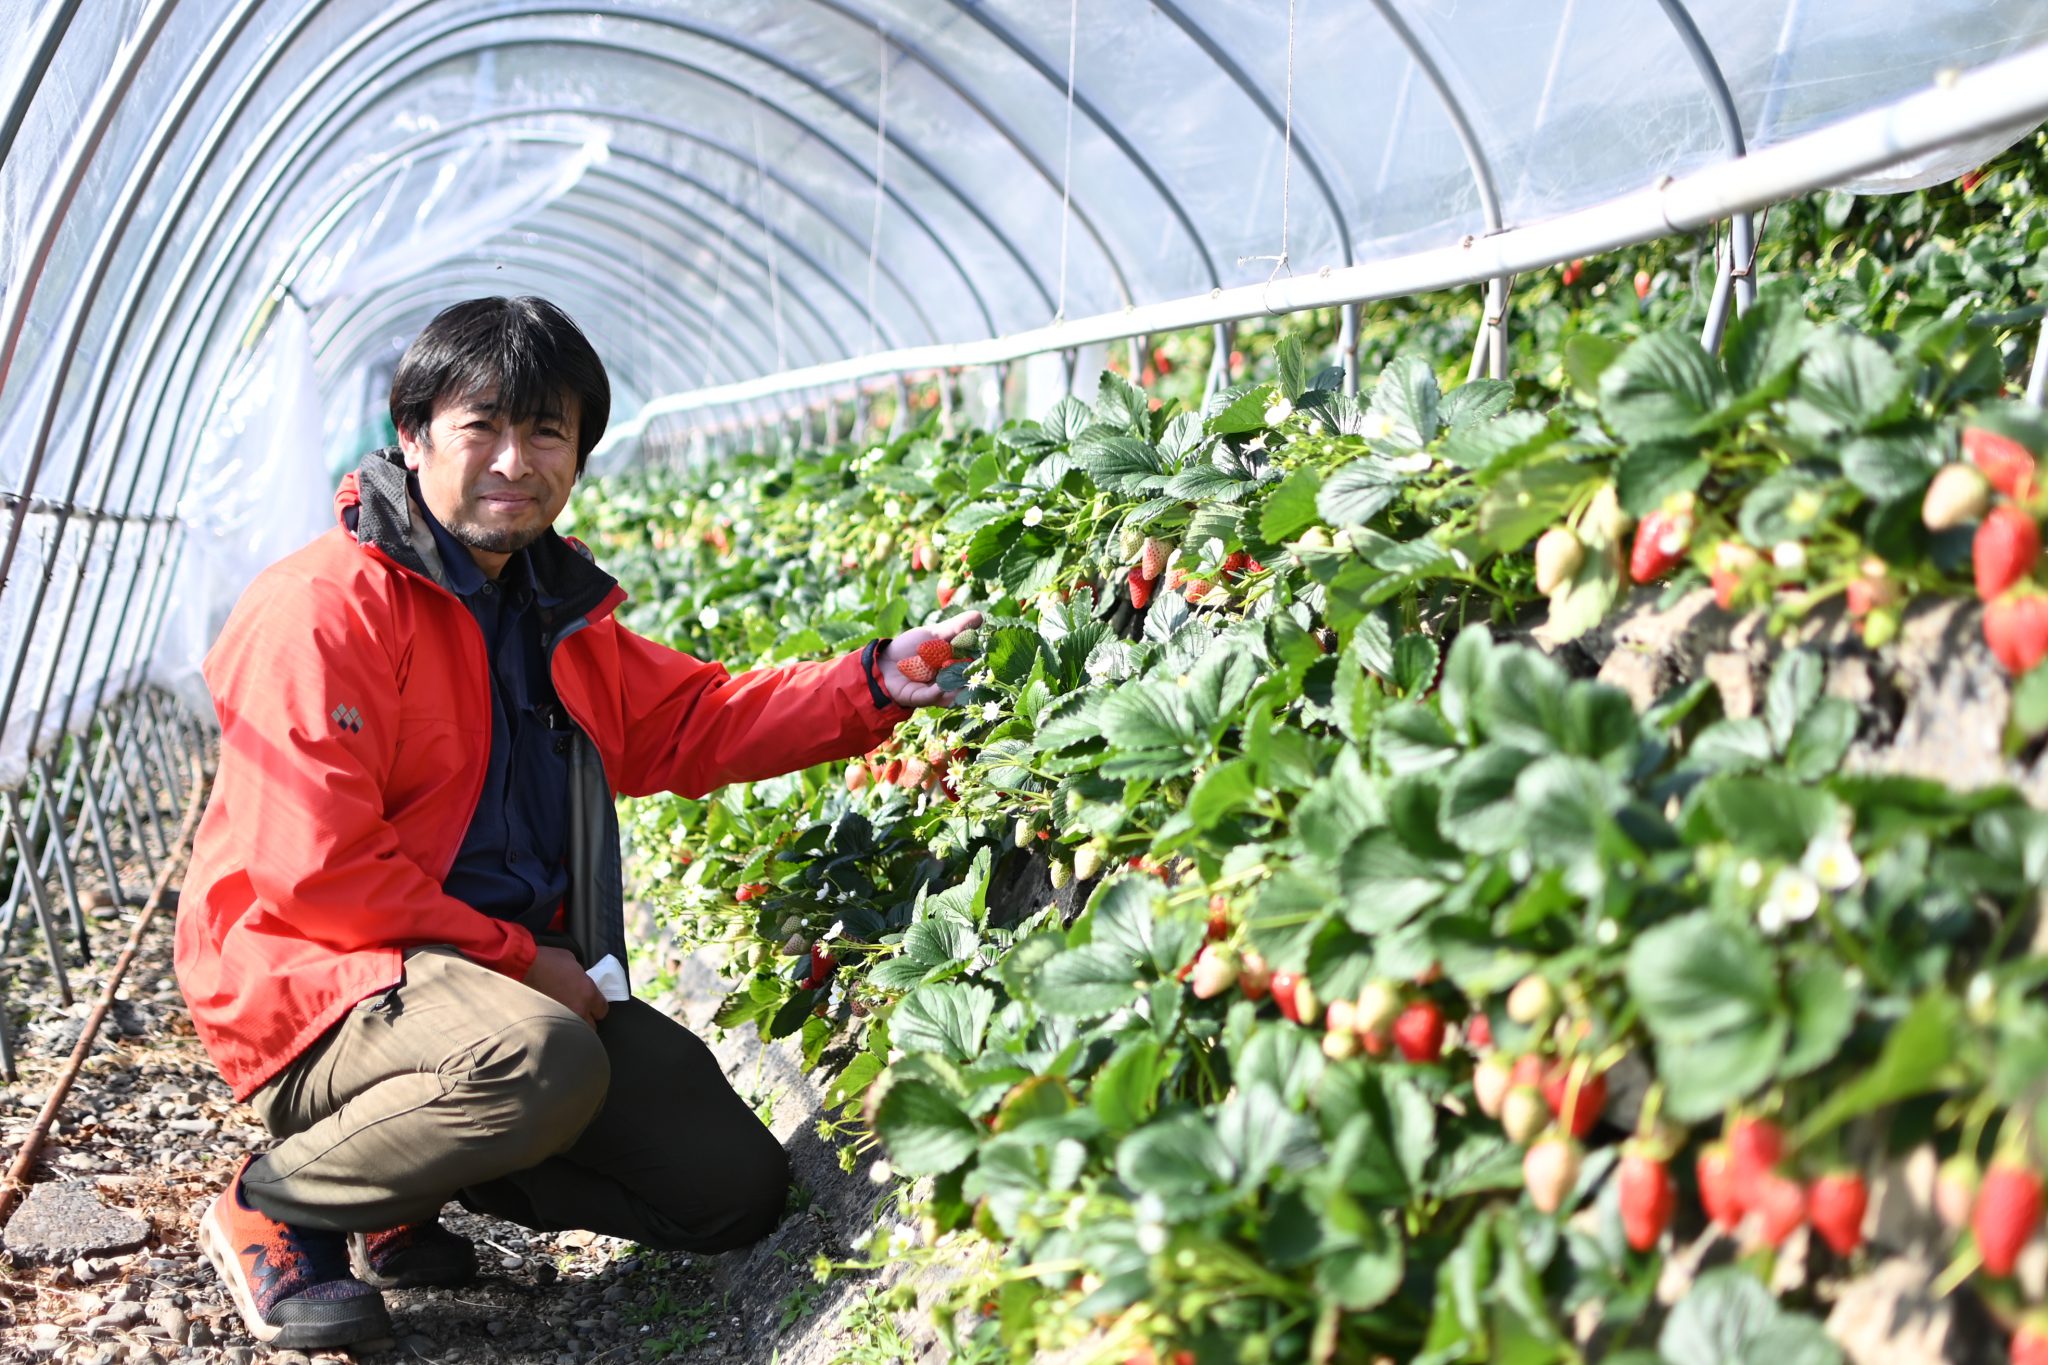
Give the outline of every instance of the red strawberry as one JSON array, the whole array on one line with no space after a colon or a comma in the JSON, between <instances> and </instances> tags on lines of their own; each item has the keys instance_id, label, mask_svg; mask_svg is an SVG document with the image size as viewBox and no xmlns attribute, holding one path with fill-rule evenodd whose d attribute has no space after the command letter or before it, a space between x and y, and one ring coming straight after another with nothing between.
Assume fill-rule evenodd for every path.
<instances>
[{"instance_id":1,"label":"red strawberry","mask_svg":"<svg viewBox=\"0 0 2048 1365\"><path fill-rule=\"evenodd\" d=\"M1570 1065L1560 1063L1549 1071L1542 1083L1543 1096L1551 1111L1574 1137L1584 1138L1599 1120L1607 1102L1607 1083L1605 1075L1592 1073L1590 1063L1582 1062ZM1575 1071L1577 1084L1575 1098L1571 1092ZM1569 1101L1573 1107L1568 1115L1564 1109Z\"/></svg>"},{"instance_id":2,"label":"red strawberry","mask_svg":"<svg viewBox=\"0 0 2048 1365\"><path fill-rule=\"evenodd\" d=\"M946 583L941 583L937 590L937 600L940 607L949 607L957 591L953 585Z\"/></svg>"},{"instance_id":3,"label":"red strawberry","mask_svg":"<svg viewBox=\"0 0 2048 1365\"><path fill-rule=\"evenodd\" d=\"M1648 270L1644 269L1636 272L1633 282L1635 292L1640 302L1646 300L1652 286L1652 276Z\"/></svg>"},{"instance_id":4,"label":"red strawberry","mask_svg":"<svg viewBox=\"0 0 2048 1365\"><path fill-rule=\"evenodd\" d=\"M1869 1191L1863 1176L1859 1172L1843 1170L1825 1174L1813 1182L1807 1193L1809 1220L1821 1237L1838 1255L1848 1256L1863 1242L1863 1224L1869 1201Z\"/></svg>"},{"instance_id":5,"label":"red strawberry","mask_svg":"<svg viewBox=\"0 0 2048 1365\"><path fill-rule=\"evenodd\" d=\"M1692 518L1690 511L1659 508L1651 512L1638 524L1630 556L1630 574L1632 581L1640 585L1662 578L1681 561L1690 541Z\"/></svg>"},{"instance_id":6,"label":"red strawberry","mask_svg":"<svg viewBox=\"0 0 2048 1365\"><path fill-rule=\"evenodd\" d=\"M1134 610L1143 610L1149 602L1153 589L1152 581L1142 573L1141 567L1134 567L1128 572L1127 581L1130 601Z\"/></svg>"},{"instance_id":7,"label":"red strawberry","mask_svg":"<svg viewBox=\"0 0 2048 1365\"><path fill-rule=\"evenodd\" d=\"M1756 1192L1763 1178L1784 1158L1785 1138L1782 1128L1770 1120L1746 1117L1736 1120L1728 1131L1727 1141L1733 1168L1737 1196L1742 1208L1756 1207Z\"/></svg>"},{"instance_id":8,"label":"red strawberry","mask_svg":"<svg viewBox=\"0 0 2048 1365\"><path fill-rule=\"evenodd\" d=\"M1166 587L1168 591L1178 591L1186 582L1188 577L1184 569L1176 566L1167 574Z\"/></svg>"},{"instance_id":9,"label":"red strawberry","mask_svg":"<svg viewBox=\"0 0 2048 1365\"><path fill-rule=\"evenodd\" d=\"M1575 258L1566 264L1561 275L1561 282L1563 286L1568 288L1577 284L1583 274L1584 268L1584 258Z\"/></svg>"},{"instance_id":10,"label":"red strawberry","mask_svg":"<svg viewBox=\"0 0 2048 1365\"><path fill-rule=\"evenodd\" d=\"M1517 1058L1511 1070L1511 1082L1514 1086L1536 1088L1540 1087L1545 1070L1545 1065L1542 1058L1536 1054L1530 1053Z\"/></svg>"},{"instance_id":11,"label":"red strawberry","mask_svg":"<svg viewBox=\"0 0 2048 1365\"><path fill-rule=\"evenodd\" d=\"M2031 499L2036 489L2034 456L2023 446L2009 437L1977 427L1969 427L1962 432L1962 447L1964 454L1985 476L1992 486L2009 497L2024 501Z\"/></svg>"},{"instance_id":12,"label":"red strawberry","mask_svg":"<svg viewBox=\"0 0 2048 1365\"><path fill-rule=\"evenodd\" d=\"M1987 172L1982 166L1964 174L1957 182L1963 194L1968 194L1978 187L1986 177ZM2015 1365L2019 1365L2016 1354Z\"/></svg>"},{"instance_id":13,"label":"red strawberry","mask_svg":"<svg viewBox=\"0 0 2048 1365\"><path fill-rule=\"evenodd\" d=\"M2024 675L2048 656L2048 598L2031 592L2009 594L1987 604L1984 610L1983 631L1986 642L1996 658L2014 676Z\"/></svg>"},{"instance_id":14,"label":"red strawberry","mask_svg":"<svg viewBox=\"0 0 2048 1365\"><path fill-rule=\"evenodd\" d=\"M1191 976L1194 994L1200 999L1210 999L1222 993L1237 982L1241 968L1236 953L1225 944L1209 943L1202 947L1196 958Z\"/></svg>"},{"instance_id":15,"label":"red strawberry","mask_svg":"<svg viewBox=\"0 0 2048 1365\"><path fill-rule=\"evenodd\" d=\"M1979 526L1972 543L1972 554L1977 592L1981 600L1990 601L2027 576L2040 556L2041 538L2038 526L2027 513L2008 503L1992 509Z\"/></svg>"},{"instance_id":16,"label":"red strawberry","mask_svg":"<svg viewBox=\"0 0 2048 1365\"><path fill-rule=\"evenodd\" d=\"M1717 606L1724 611L1733 611L1736 597L1742 587L1746 574L1760 562L1760 556L1746 545L1731 540L1722 542L1715 547L1710 578Z\"/></svg>"},{"instance_id":17,"label":"red strawberry","mask_svg":"<svg viewBox=\"0 0 2048 1365\"><path fill-rule=\"evenodd\" d=\"M913 755L905 759L901 775L901 784L907 789L921 788L926 785L931 776L929 766L922 757Z\"/></svg>"},{"instance_id":18,"label":"red strawberry","mask_svg":"<svg viewBox=\"0 0 2048 1365\"><path fill-rule=\"evenodd\" d=\"M823 986L832 974L837 964L837 960L826 945L820 944L812 948L810 970L803 983L803 989L816 990Z\"/></svg>"},{"instance_id":19,"label":"red strawberry","mask_svg":"<svg viewBox=\"0 0 2048 1365\"><path fill-rule=\"evenodd\" d=\"M1321 1021L1321 1013L1315 996L1305 976L1287 971L1277 971L1270 978L1270 993L1283 1016L1292 1022L1314 1026Z\"/></svg>"},{"instance_id":20,"label":"red strawberry","mask_svg":"<svg viewBox=\"0 0 2048 1365\"><path fill-rule=\"evenodd\" d=\"M1200 604L1215 588L1215 584L1205 579L1193 579L1185 581L1184 596L1190 605Z\"/></svg>"},{"instance_id":21,"label":"red strawberry","mask_svg":"<svg viewBox=\"0 0 2048 1365\"><path fill-rule=\"evenodd\" d=\"M1619 1164L1618 1183L1621 1216L1626 1239L1634 1250L1646 1251L1656 1244L1670 1222L1676 1207L1676 1193L1671 1176L1665 1164L1644 1152L1625 1153Z\"/></svg>"},{"instance_id":22,"label":"red strawberry","mask_svg":"<svg viewBox=\"0 0 2048 1365\"><path fill-rule=\"evenodd\" d=\"M1206 936L1209 941L1214 942L1227 938L1230 930L1229 907L1227 897L1219 893L1211 896L1209 903Z\"/></svg>"},{"instance_id":23,"label":"red strawberry","mask_svg":"<svg viewBox=\"0 0 2048 1365\"><path fill-rule=\"evenodd\" d=\"M1784 1174L1773 1171L1766 1174L1756 1187L1751 1203L1760 1220L1760 1230L1764 1241L1774 1248L1779 1247L1807 1219L1807 1193L1799 1182Z\"/></svg>"},{"instance_id":24,"label":"red strawberry","mask_svg":"<svg viewBox=\"0 0 2048 1365\"><path fill-rule=\"evenodd\" d=\"M1246 998L1256 1002L1264 1000L1270 993L1274 974L1261 955L1252 951L1246 951L1242 957L1238 979L1239 989Z\"/></svg>"},{"instance_id":25,"label":"red strawberry","mask_svg":"<svg viewBox=\"0 0 2048 1365\"><path fill-rule=\"evenodd\" d=\"M1481 1011L1473 1014L1466 1023L1465 1035L1468 1046L1476 1050L1491 1047L1493 1043L1493 1038L1489 1016Z\"/></svg>"},{"instance_id":26,"label":"red strawberry","mask_svg":"<svg viewBox=\"0 0 2048 1365\"><path fill-rule=\"evenodd\" d=\"M1446 1030L1442 1010L1433 1001L1423 1000L1409 1005L1396 1019L1392 1027L1393 1040L1407 1060L1418 1063L1435 1061L1441 1053Z\"/></svg>"},{"instance_id":27,"label":"red strawberry","mask_svg":"<svg viewBox=\"0 0 2048 1365\"><path fill-rule=\"evenodd\" d=\"M916 655L900 661L897 666L902 674L913 682L921 684L930 684L934 679L937 673L921 655Z\"/></svg>"},{"instance_id":28,"label":"red strawberry","mask_svg":"<svg viewBox=\"0 0 2048 1365\"><path fill-rule=\"evenodd\" d=\"M1384 1028L1364 1029L1359 1033L1365 1052L1373 1058L1385 1058L1393 1049L1393 1040L1389 1032Z\"/></svg>"},{"instance_id":29,"label":"red strawberry","mask_svg":"<svg viewBox=\"0 0 2048 1365\"><path fill-rule=\"evenodd\" d=\"M1738 1195L1732 1155L1726 1143L1714 1143L1702 1150L1696 1163L1696 1174L1703 1207L1711 1220L1722 1228L1732 1230L1741 1222L1745 1203Z\"/></svg>"},{"instance_id":30,"label":"red strawberry","mask_svg":"<svg viewBox=\"0 0 2048 1365\"><path fill-rule=\"evenodd\" d=\"M1982 1179L1972 1217L1972 1226L1986 1272L1999 1277L2011 1276L2019 1255L2041 1222L2044 1190L2039 1176L2010 1156L1996 1159Z\"/></svg>"},{"instance_id":31,"label":"red strawberry","mask_svg":"<svg viewBox=\"0 0 2048 1365\"><path fill-rule=\"evenodd\" d=\"M950 641L935 638L923 641L918 647L918 656L934 670L941 670L955 661L955 657Z\"/></svg>"},{"instance_id":32,"label":"red strawberry","mask_svg":"<svg viewBox=\"0 0 2048 1365\"><path fill-rule=\"evenodd\" d=\"M2023 1320L2011 1340L2009 1350L2011 1365L2048 1365L2048 1314L2037 1311Z\"/></svg>"},{"instance_id":33,"label":"red strawberry","mask_svg":"<svg viewBox=\"0 0 2048 1365\"><path fill-rule=\"evenodd\" d=\"M1551 1135L1533 1143L1525 1154L1522 1169L1532 1205L1547 1214L1558 1212L1577 1183L1581 1162L1578 1145L1563 1136Z\"/></svg>"},{"instance_id":34,"label":"red strawberry","mask_svg":"<svg viewBox=\"0 0 2048 1365\"><path fill-rule=\"evenodd\" d=\"M1149 535L1142 544L1138 568L1145 580L1157 580L1164 570L1172 547L1167 543Z\"/></svg>"},{"instance_id":35,"label":"red strawberry","mask_svg":"<svg viewBox=\"0 0 2048 1365\"><path fill-rule=\"evenodd\" d=\"M896 785L903 771L904 764L901 758L891 760L885 765L880 779L883 784Z\"/></svg>"}]
</instances>

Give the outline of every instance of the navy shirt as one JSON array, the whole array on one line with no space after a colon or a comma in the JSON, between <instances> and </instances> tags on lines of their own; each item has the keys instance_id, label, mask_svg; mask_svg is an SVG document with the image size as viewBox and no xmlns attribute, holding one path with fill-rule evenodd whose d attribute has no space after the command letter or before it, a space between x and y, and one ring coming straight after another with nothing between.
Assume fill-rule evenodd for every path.
<instances>
[{"instance_id":1,"label":"navy shirt","mask_svg":"<svg viewBox=\"0 0 2048 1365\"><path fill-rule=\"evenodd\" d=\"M443 887L448 894L495 918L517 921L536 931L545 928L568 890L568 722L553 692L539 607L554 603L541 595L526 551L514 552L496 581L487 579L468 550L419 502L439 551L449 588L470 609L482 632L491 668L492 741L485 779L475 812Z\"/></svg>"}]
</instances>

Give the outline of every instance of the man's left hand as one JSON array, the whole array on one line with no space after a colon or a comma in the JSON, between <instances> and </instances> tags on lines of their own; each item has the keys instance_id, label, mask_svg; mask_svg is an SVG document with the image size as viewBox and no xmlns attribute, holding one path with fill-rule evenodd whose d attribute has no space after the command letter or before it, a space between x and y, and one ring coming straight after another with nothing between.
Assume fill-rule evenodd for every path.
<instances>
[{"instance_id":1,"label":"man's left hand","mask_svg":"<svg viewBox=\"0 0 2048 1365\"><path fill-rule=\"evenodd\" d=\"M915 683L897 667L899 662L915 656L921 644L934 639L950 642L962 633L980 625L983 618L979 611L970 611L928 627L914 628L895 638L877 658L878 682L885 694L898 704L913 708L937 704L952 705L957 692L944 692L934 683Z\"/></svg>"}]
</instances>

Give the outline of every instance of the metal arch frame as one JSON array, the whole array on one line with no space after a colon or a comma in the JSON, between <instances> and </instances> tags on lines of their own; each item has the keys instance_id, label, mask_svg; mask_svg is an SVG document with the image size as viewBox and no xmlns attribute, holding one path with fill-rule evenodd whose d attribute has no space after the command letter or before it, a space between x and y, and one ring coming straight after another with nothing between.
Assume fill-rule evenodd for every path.
<instances>
[{"instance_id":1,"label":"metal arch frame","mask_svg":"<svg viewBox=\"0 0 2048 1365\"><path fill-rule=\"evenodd\" d=\"M1699 73L1733 159L1747 155L1746 137L1726 78L1683 0L1657 0ZM1746 212L1731 216L1730 258L1718 272L1701 343L1709 350L1717 349L1726 320L1728 282L1732 280L1737 310L1744 313L1755 300L1755 284L1747 272L1755 246L1752 220Z\"/></svg>"},{"instance_id":2,"label":"metal arch frame","mask_svg":"<svg viewBox=\"0 0 2048 1365\"><path fill-rule=\"evenodd\" d=\"M809 0L814 5L841 16L849 22L869 28L877 37L927 69L941 84L996 130L1052 190L1061 189L1060 179L1044 164L1007 122L977 96L948 69L916 45L884 27L879 21L854 9L842 0ZM1135 303L1122 262L1085 209L1077 203L1070 205L1075 218L1096 244L1108 264L1120 298L1127 307Z\"/></svg>"},{"instance_id":3,"label":"metal arch frame","mask_svg":"<svg viewBox=\"0 0 2048 1365\"><path fill-rule=\"evenodd\" d=\"M1072 106L1085 115L1138 170L1171 211L1196 248L1212 287L1220 288L1222 283L1210 246L1182 204L1148 160L1140 155L1124 134L1076 88ZM982 5L966 0L947 0L956 12L973 21L1037 72L1050 85L1064 93L1066 83L1061 74L1006 27Z\"/></svg>"},{"instance_id":4,"label":"metal arch frame","mask_svg":"<svg viewBox=\"0 0 2048 1365\"><path fill-rule=\"evenodd\" d=\"M1285 132L1287 120L1245 68L1215 41L1212 35L1192 20L1175 0L1151 0L1151 4L1176 26L1236 84L1276 130ZM1314 181L1337 227L1344 265L1355 264L1355 259L1348 218L1314 154L1300 145L1298 128L1293 156Z\"/></svg>"},{"instance_id":5,"label":"metal arch frame","mask_svg":"<svg viewBox=\"0 0 2048 1365\"><path fill-rule=\"evenodd\" d=\"M27 114L80 6L81 0L62 0L45 11L38 32L32 36L33 51L21 85L7 104L4 115L0 115L0 165L7 160Z\"/></svg>"},{"instance_id":6,"label":"metal arch frame","mask_svg":"<svg viewBox=\"0 0 2048 1365\"><path fill-rule=\"evenodd\" d=\"M1438 97L1465 154L1479 194L1482 215L1489 233L1499 233L1506 225L1490 162L1466 111L1434 57L1395 8L1392 0L1369 0L1391 32L1404 47ZM1487 289L1486 316L1480 329L1470 374L1477 377L1482 354L1486 357L1486 370L1491 377L1502 378L1506 368L1505 313L1507 280L1503 277L1492 280Z\"/></svg>"}]
</instances>

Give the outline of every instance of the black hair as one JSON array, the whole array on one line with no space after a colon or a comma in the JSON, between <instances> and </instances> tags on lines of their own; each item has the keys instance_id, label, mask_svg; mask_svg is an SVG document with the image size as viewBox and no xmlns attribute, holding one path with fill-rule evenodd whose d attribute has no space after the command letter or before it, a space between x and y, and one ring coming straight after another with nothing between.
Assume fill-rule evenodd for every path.
<instances>
[{"instance_id":1,"label":"black hair","mask_svg":"<svg viewBox=\"0 0 2048 1365\"><path fill-rule=\"evenodd\" d=\"M514 424L554 412L565 390L578 397L578 474L608 425L611 390L605 368L585 335L563 311L543 298L484 297L455 304L438 313L406 350L395 371L390 392L390 411L395 428L417 439L425 439L437 401L451 397L459 400L495 388L501 415Z\"/></svg>"}]
</instances>

